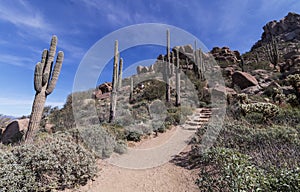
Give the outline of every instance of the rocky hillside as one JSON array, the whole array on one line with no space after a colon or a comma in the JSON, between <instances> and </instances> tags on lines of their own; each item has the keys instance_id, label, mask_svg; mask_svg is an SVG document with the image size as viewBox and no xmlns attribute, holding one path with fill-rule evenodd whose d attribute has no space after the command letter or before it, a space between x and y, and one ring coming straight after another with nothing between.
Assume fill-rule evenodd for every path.
<instances>
[{"instance_id":1,"label":"rocky hillside","mask_svg":"<svg viewBox=\"0 0 300 192\"><path fill-rule=\"evenodd\" d=\"M252 50L256 48L261 47L263 44L271 41L272 37L274 37L278 39L282 42L288 42L299 43L300 39L300 15L296 13L292 13L290 12L289 14L279 21L274 20L267 23L263 28L264 32L262 34L261 38L252 48Z\"/></svg>"}]
</instances>

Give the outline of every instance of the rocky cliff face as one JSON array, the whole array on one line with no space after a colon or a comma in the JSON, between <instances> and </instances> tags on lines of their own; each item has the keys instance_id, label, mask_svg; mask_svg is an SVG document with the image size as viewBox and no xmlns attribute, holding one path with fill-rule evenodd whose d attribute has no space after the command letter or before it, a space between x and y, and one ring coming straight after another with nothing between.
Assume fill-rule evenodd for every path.
<instances>
[{"instance_id":1,"label":"rocky cliff face","mask_svg":"<svg viewBox=\"0 0 300 192\"><path fill-rule=\"evenodd\" d=\"M272 37L274 37L281 41L286 42L296 42L294 43L300 42L300 15L296 13L292 13L290 12L289 14L279 21L274 20L267 23L263 28L264 31L262 35L260 40L253 46L251 50L260 47L265 43L270 42Z\"/></svg>"}]
</instances>

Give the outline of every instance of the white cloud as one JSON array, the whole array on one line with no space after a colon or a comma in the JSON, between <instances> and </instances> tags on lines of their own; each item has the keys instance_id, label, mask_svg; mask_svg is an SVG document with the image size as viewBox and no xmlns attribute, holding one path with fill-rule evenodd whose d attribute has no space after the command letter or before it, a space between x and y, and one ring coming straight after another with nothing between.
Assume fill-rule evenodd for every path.
<instances>
[{"instance_id":1,"label":"white cloud","mask_svg":"<svg viewBox=\"0 0 300 192\"><path fill-rule=\"evenodd\" d=\"M21 0L17 1L5 1L1 2L0 7L0 19L11 23L17 26L25 27L29 27L42 29L49 28L49 27L45 21L40 13L26 2Z\"/></svg>"},{"instance_id":2,"label":"white cloud","mask_svg":"<svg viewBox=\"0 0 300 192\"><path fill-rule=\"evenodd\" d=\"M5 54L0 54L0 65L12 65L20 67L24 67L29 69L33 69L33 63L35 62L34 60L30 58L22 57L14 55Z\"/></svg>"}]
</instances>

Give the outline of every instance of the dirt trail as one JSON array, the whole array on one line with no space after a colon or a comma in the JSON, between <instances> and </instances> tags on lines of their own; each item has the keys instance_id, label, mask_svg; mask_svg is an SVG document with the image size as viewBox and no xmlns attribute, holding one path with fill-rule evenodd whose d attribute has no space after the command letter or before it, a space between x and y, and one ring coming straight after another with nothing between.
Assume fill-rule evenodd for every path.
<instances>
[{"instance_id":1,"label":"dirt trail","mask_svg":"<svg viewBox=\"0 0 300 192\"><path fill-rule=\"evenodd\" d=\"M187 146L184 151L177 156L173 161L168 162L158 167L139 170L121 168L110 164L104 160L100 160L97 162L100 170L99 175L94 181L91 181L86 185L74 190L69 191L92 192L195 192L199 190L195 184L195 181L198 175L199 171L198 169L188 169L183 166L178 165L178 162L183 164L187 157L185 156L190 150L190 146ZM203 123L209 119L211 110L199 108L189 117L187 122L182 127L193 131ZM162 134L155 138L144 140L133 147L136 148L143 149L162 144L164 140L166 140L171 137L178 127L174 127L174 128Z\"/></svg>"}]
</instances>

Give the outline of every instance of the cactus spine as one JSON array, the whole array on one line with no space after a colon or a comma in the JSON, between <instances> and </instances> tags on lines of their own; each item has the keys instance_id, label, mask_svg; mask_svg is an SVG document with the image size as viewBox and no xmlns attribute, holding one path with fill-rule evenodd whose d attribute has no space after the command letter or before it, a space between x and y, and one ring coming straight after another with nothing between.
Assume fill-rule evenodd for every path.
<instances>
[{"instance_id":1,"label":"cactus spine","mask_svg":"<svg viewBox=\"0 0 300 192\"><path fill-rule=\"evenodd\" d=\"M166 102L170 102L170 85L169 72L170 68L169 70L170 64L170 33L168 28L167 30L167 51L166 49L167 53L167 61L165 65L164 66L165 68L164 73L165 71L164 77L165 75L166 89Z\"/></svg>"},{"instance_id":2,"label":"cactus spine","mask_svg":"<svg viewBox=\"0 0 300 192\"><path fill-rule=\"evenodd\" d=\"M113 70L112 87L111 99L110 106L110 111L109 122L113 122L115 118L116 107L117 101L117 95L118 77L118 65L119 57L118 46L118 42L116 39L115 43L114 52L114 61Z\"/></svg>"},{"instance_id":3,"label":"cactus spine","mask_svg":"<svg viewBox=\"0 0 300 192\"><path fill-rule=\"evenodd\" d=\"M53 69L53 65L55 54L56 54L57 38L56 36L53 36L51 42L49 51L45 49L42 54L41 62L38 62L35 67L34 78L34 87L36 92L32 108L28 129L25 136L25 140L27 141L30 139L32 139L33 133L39 129L43 111L46 99L48 95L52 93L56 85L61 69L64 57L64 53L61 51L59 51L57 57L56 62Z\"/></svg>"},{"instance_id":4,"label":"cactus spine","mask_svg":"<svg viewBox=\"0 0 300 192\"><path fill-rule=\"evenodd\" d=\"M175 102L176 106L180 106L180 93L181 95L180 90L180 75L181 71L180 73L179 58L179 52L177 49L176 54L176 104Z\"/></svg>"}]
</instances>

